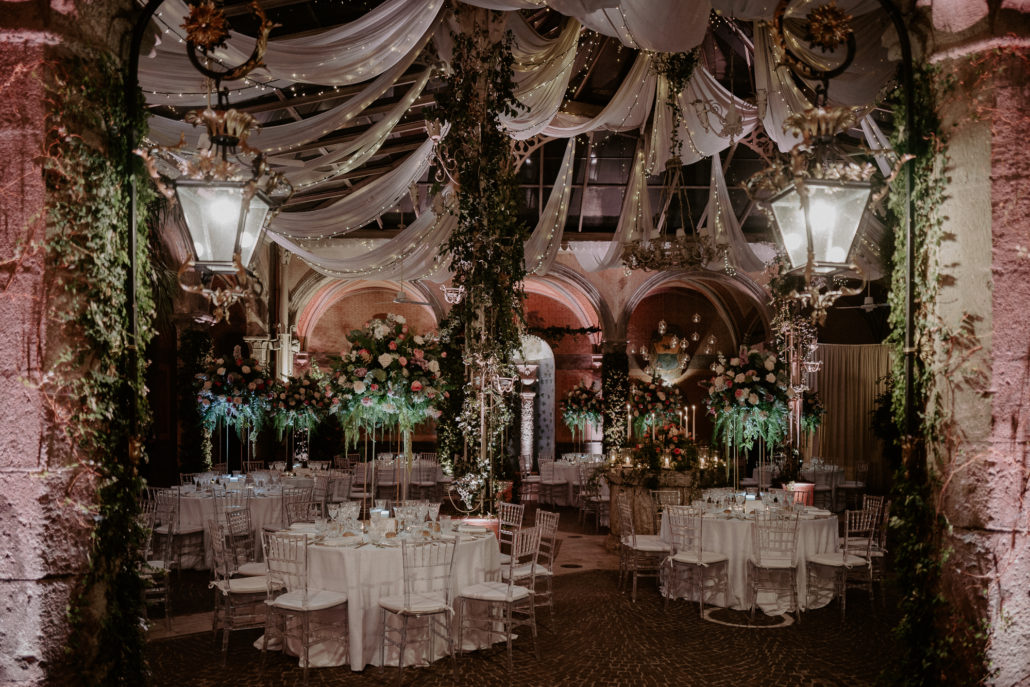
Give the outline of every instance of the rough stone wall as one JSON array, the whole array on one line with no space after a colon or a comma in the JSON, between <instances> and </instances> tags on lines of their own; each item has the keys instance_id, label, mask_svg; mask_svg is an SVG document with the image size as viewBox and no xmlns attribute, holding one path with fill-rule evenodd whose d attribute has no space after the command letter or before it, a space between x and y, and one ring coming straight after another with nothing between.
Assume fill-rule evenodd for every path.
<instances>
[{"instance_id":1,"label":"rough stone wall","mask_svg":"<svg viewBox=\"0 0 1030 687\"><path fill-rule=\"evenodd\" d=\"M936 384L942 395L945 424L938 442L939 508L952 527L944 543L954 551L945 564L944 581L948 602L972 624L983 618L989 623L987 657L994 685L1024 685L1030 683L1030 538L1030 500L1027 432L1030 425L1030 263L1027 253L1030 239L1026 217L1030 214L1030 163L1024 147L1030 132L1030 89L1026 53L989 49L957 50L938 34L938 58L944 77L955 76L955 89L938 104L948 138L947 201L942 209L945 236L938 253L942 281L935 309L943 329L959 333L964 323L971 335L967 340L945 340L937 343L938 376ZM968 29L960 42L968 46L972 40ZM935 5L935 25L943 22Z\"/></svg>"},{"instance_id":2,"label":"rough stone wall","mask_svg":"<svg viewBox=\"0 0 1030 687\"><path fill-rule=\"evenodd\" d=\"M88 46L103 49L105 44L117 45L128 25L113 16L129 2L54 0L50 3L0 1L0 164L0 398L4 399L0 422L0 685L61 684L62 680L55 673L67 635L66 607L85 560L88 531L80 513L69 506L69 497L89 499L89 480L73 482L67 454L54 439L49 400L36 386L61 343L46 316L47 271L41 252L23 248L43 239L46 197L40 164L47 106L42 79L50 65L71 53L80 53Z\"/></svg>"}]
</instances>

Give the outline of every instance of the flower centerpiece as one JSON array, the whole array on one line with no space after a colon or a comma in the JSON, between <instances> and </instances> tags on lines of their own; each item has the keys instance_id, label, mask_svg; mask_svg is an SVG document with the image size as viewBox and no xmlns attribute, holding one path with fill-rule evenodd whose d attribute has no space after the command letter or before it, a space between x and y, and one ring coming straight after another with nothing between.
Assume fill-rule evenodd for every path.
<instances>
[{"instance_id":1,"label":"flower centerpiece","mask_svg":"<svg viewBox=\"0 0 1030 687\"><path fill-rule=\"evenodd\" d=\"M801 418L801 429L807 433L812 434L821 426L825 412L825 408L817 391L813 390L803 392Z\"/></svg>"},{"instance_id":2,"label":"flower centerpiece","mask_svg":"<svg viewBox=\"0 0 1030 687\"><path fill-rule=\"evenodd\" d=\"M231 357L225 356L216 357L209 355L205 360L205 370L195 375L198 408L205 428L210 431L221 425L232 426L238 436L242 439L245 431L250 431L252 439L264 423L269 406L269 390L271 383L265 371L257 360L242 355L240 346L236 346Z\"/></svg>"},{"instance_id":3,"label":"flower centerpiece","mask_svg":"<svg viewBox=\"0 0 1030 687\"><path fill-rule=\"evenodd\" d=\"M270 403L273 424L280 440L286 430L311 432L320 424L329 407L333 392L320 378L305 376L300 378L290 377L284 382L277 383L271 388Z\"/></svg>"},{"instance_id":4,"label":"flower centerpiece","mask_svg":"<svg viewBox=\"0 0 1030 687\"><path fill-rule=\"evenodd\" d=\"M650 427L657 427L667 424L675 424L679 419L684 402L678 388L667 384L659 377L655 377L648 381L633 380L630 387L628 406L634 434L638 438L645 435Z\"/></svg>"},{"instance_id":5,"label":"flower centerpiece","mask_svg":"<svg viewBox=\"0 0 1030 687\"><path fill-rule=\"evenodd\" d=\"M788 426L788 403L790 394L785 363L773 352L768 352L755 348L746 349L742 347L738 355L727 360L721 353L712 368L715 375L708 383L708 394L705 403L714 421L714 436L720 437L726 447L738 446L751 449L756 439L762 439L769 447L774 446L783 440Z\"/></svg>"},{"instance_id":6,"label":"flower centerpiece","mask_svg":"<svg viewBox=\"0 0 1030 687\"><path fill-rule=\"evenodd\" d=\"M347 336L352 348L333 363L330 379L330 411L338 416L345 433L347 445L353 445L360 430L370 431L395 424L405 437L405 452L410 455L410 433L416 424L439 415L436 404L447 392L441 380L439 358L446 354L440 350L436 337L411 333L404 317L390 313L385 319L371 319L361 330L354 330Z\"/></svg>"},{"instance_id":7,"label":"flower centerpiece","mask_svg":"<svg viewBox=\"0 0 1030 687\"><path fill-rule=\"evenodd\" d=\"M563 421L572 433L574 442L585 438L586 428L590 426L596 430L601 428L603 404L599 385L588 386L581 380L577 385L570 390L560 404Z\"/></svg>"}]
</instances>

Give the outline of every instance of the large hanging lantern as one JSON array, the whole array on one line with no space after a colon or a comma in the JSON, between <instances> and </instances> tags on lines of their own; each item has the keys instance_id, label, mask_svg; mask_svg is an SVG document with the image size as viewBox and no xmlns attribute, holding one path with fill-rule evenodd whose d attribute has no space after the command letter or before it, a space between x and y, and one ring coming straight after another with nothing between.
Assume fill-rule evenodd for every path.
<instances>
[{"instance_id":1,"label":"large hanging lantern","mask_svg":"<svg viewBox=\"0 0 1030 687\"><path fill-rule=\"evenodd\" d=\"M271 171L262 152L248 145L246 138L260 126L252 116L229 107L227 91L219 88L220 82L238 80L261 64L269 34L276 25L270 22L256 2L250 7L260 22L259 36L251 56L245 63L226 71L214 71L207 57L212 50L223 45L228 35L228 25L221 7L208 0L193 4L183 26L187 32L188 57L196 69L215 83L217 106L188 112L185 121L206 128L205 142L199 149L189 150L182 139L177 146L154 146L142 153L152 177L163 195L181 205L192 255L179 270L180 284L184 290L205 296L215 305L215 321L227 317L231 305L261 286L248 271L269 223L293 192L292 186L281 174ZM200 273L201 286L183 282L182 278L191 268ZM216 288L212 285L214 276L221 276L225 286Z\"/></svg>"},{"instance_id":2,"label":"large hanging lantern","mask_svg":"<svg viewBox=\"0 0 1030 687\"><path fill-rule=\"evenodd\" d=\"M769 200L774 219L774 225L793 271L804 269L812 260L812 271L817 274L830 275L849 270L852 249L873 191L871 183L812 179L791 185Z\"/></svg>"}]
</instances>

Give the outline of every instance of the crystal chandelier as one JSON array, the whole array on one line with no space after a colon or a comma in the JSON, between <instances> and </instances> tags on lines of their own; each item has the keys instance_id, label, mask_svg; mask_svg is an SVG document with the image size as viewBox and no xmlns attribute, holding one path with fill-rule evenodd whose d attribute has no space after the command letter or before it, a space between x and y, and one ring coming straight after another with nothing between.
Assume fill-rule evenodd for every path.
<instances>
[{"instance_id":1,"label":"crystal chandelier","mask_svg":"<svg viewBox=\"0 0 1030 687\"><path fill-rule=\"evenodd\" d=\"M667 164L665 174L665 197L661 214L655 228L655 234L626 242L623 246L622 261L626 268L633 270L658 271L678 269L695 269L704 267L715 258L715 252L706 237L701 236L693 224L689 202L683 183L682 163L671 159ZM678 228L666 230L674 223L678 223Z\"/></svg>"}]
</instances>

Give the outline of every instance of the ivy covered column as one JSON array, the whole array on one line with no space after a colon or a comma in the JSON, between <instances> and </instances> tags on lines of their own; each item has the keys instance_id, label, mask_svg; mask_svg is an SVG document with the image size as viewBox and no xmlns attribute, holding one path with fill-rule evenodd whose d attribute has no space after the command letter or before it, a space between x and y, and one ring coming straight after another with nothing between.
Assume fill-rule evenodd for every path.
<instances>
[{"instance_id":1,"label":"ivy covered column","mask_svg":"<svg viewBox=\"0 0 1030 687\"><path fill-rule=\"evenodd\" d=\"M629 360L626 351L627 340L606 340L602 346L601 379L603 406L603 452L607 457L611 450L623 448L628 442L628 417L627 404L629 400Z\"/></svg>"},{"instance_id":2,"label":"ivy covered column","mask_svg":"<svg viewBox=\"0 0 1030 687\"><path fill-rule=\"evenodd\" d=\"M916 128L910 150L920 155L912 165L914 195L916 322L916 398L926 444L925 471L910 464L897 472L892 524L893 550L902 595L900 636L908 647L903 684L974 684L989 674L988 685L1025 685L1030 677L1030 423L1030 238L1026 219L1030 214L1030 161L1024 149L1030 132L1030 83L1028 79L1030 15L1010 7L1016 3L933 3L921 25L933 30L913 36L917 47ZM895 295L901 288L900 251L896 257ZM896 328L903 303L895 302ZM892 200L896 215L903 210Z\"/></svg>"},{"instance_id":3,"label":"ivy covered column","mask_svg":"<svg viewBox=\"0 0 1030 687\"><path fill-rule=\"evenodd\" d=\"M140 224L139 338L133 341L128 313L129 213L127 146L134 145L130 132L142 122L128 122L122 88L125 67L118 58L119 45L128 31L126 2L76 0L59 3L0 3L0 157L0 368L0 392L5 400L0 443L0 682L6 684L145 684L137 523L141 445L127 418L147 419L144 391L130 380L141 378L131 361L142 359L150 331L146 222ZM147 202L144 181L139 207Z\"/></svg>"}]
</instances>

